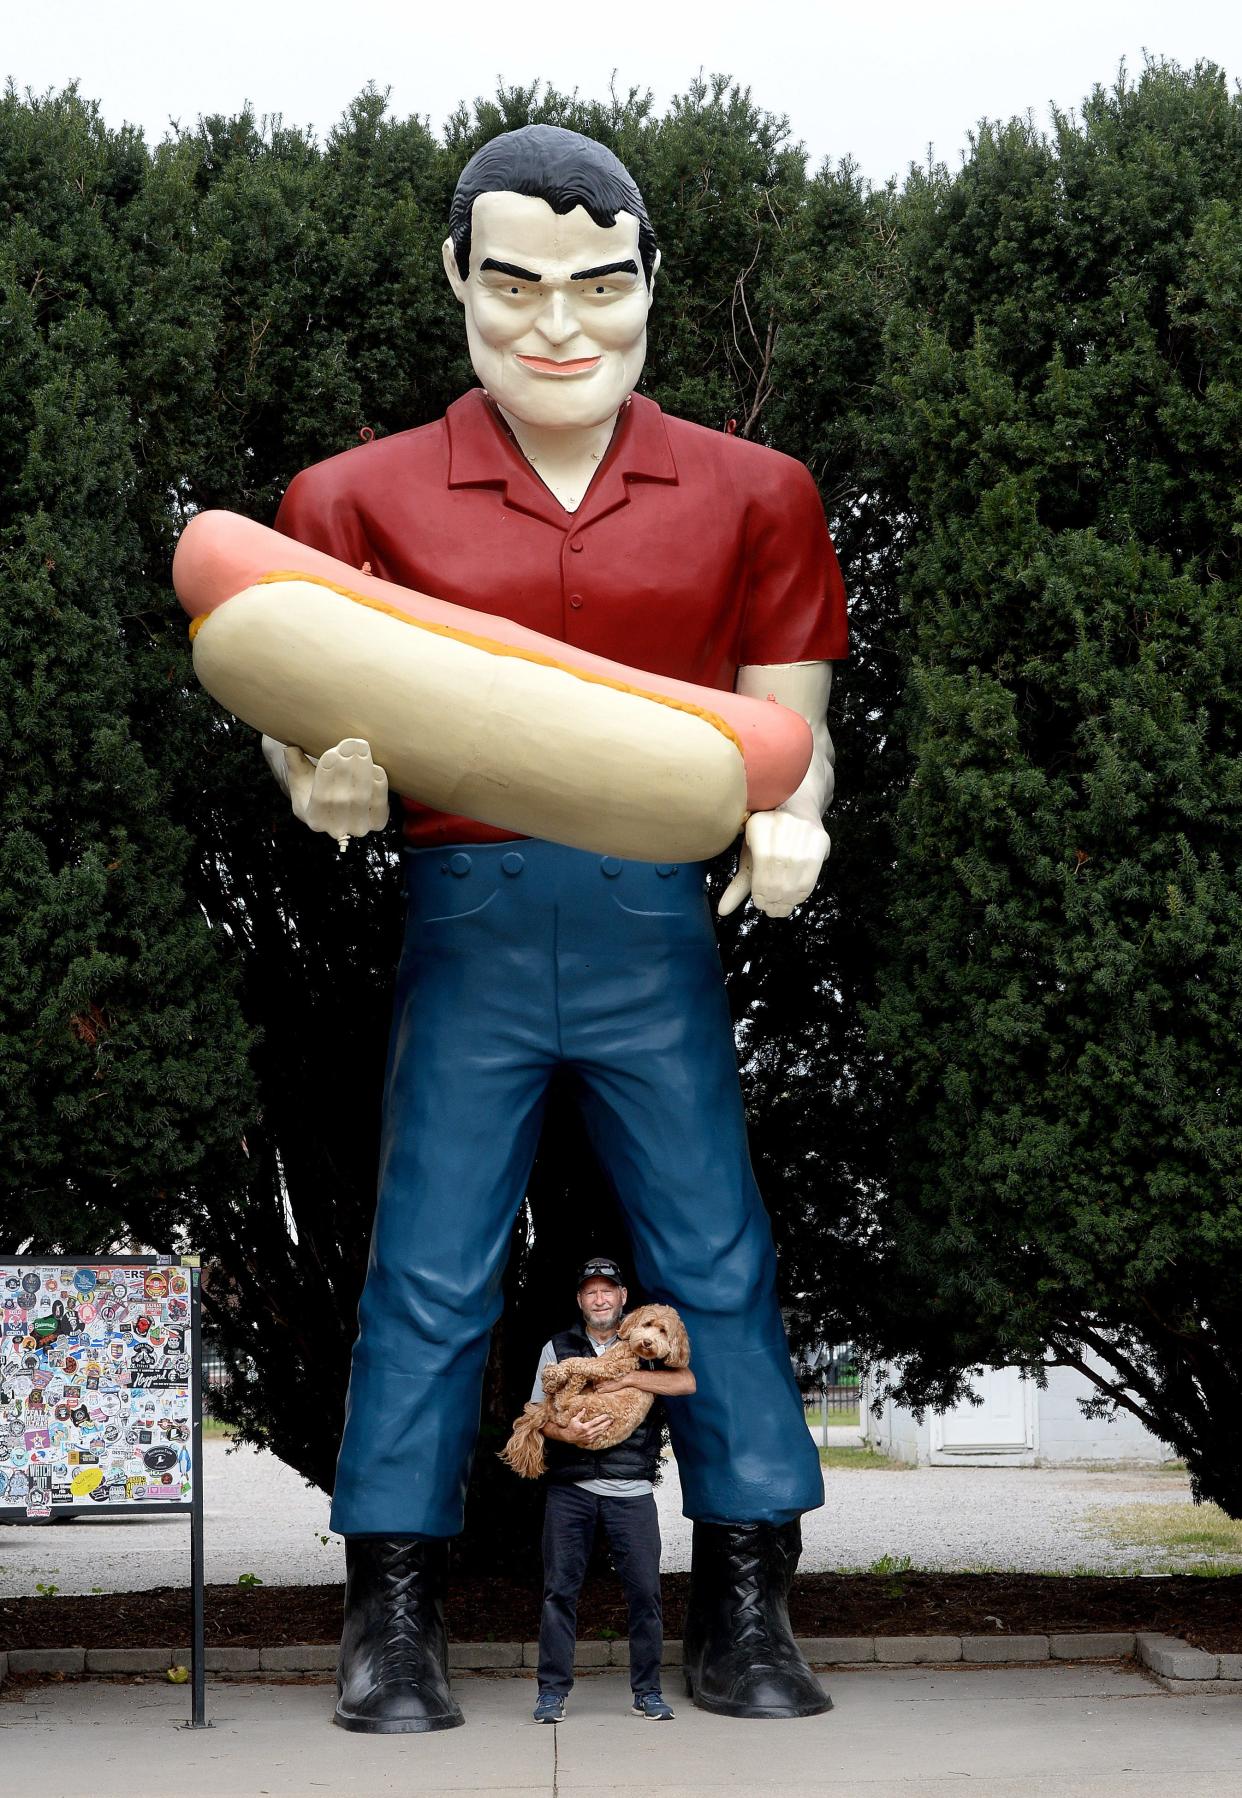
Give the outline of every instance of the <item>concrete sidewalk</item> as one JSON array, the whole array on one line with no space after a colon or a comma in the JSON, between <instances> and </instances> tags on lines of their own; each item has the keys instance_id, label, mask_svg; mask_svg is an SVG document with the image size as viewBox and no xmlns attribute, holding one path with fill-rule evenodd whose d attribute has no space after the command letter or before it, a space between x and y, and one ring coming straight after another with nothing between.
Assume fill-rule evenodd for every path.
<instances>
[{"instance_id":1,"label":"concrete sidewalk","mask_svg":"<svg viewBox=\"0 0 1242 1798\"><path fill-rule=\"evenodd\" d=\"M1242 1698L1172 1698L1131 1668L1049 1666L1027 1669L882 1669L836 1673L830 1681L836 1709L824 1717L782 1725L728 1721L697 1712L670 1686L677 1722L654 1726L627 1716L628 1688L619 1673L579 1679L564 1726L539 1728L528 1721L536 1689L531 1679L462 1678L454 1687L467 1714L466 1728L422 1738L372 1738L330 1728L331 1685L209 1684L210 1731L177 1729L189 1713L186 1687L92 1682L7 1689L0 1703L0 1756L7 1790L53 1792L49 1769L77 1767L93 1798L130 1798L140 1788L178 1793L178 1798L301 1798L321 1790L342 1798L430 1798L456 1793L547 1794L549 1798L629 1798L636 1791L674 1798L737 1792L767 1798L933 1798L970 1789L985 1798L1232 1798L1242 1787Z\"/></svg>"}]
</instances>

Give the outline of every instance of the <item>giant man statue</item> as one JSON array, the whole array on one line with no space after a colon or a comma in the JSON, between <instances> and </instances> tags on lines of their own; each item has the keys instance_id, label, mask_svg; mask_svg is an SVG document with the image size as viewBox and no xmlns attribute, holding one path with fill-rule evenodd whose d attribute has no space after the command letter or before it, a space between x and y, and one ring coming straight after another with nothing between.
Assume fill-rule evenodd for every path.
<instances>
[{"instance_id":1,"label":"giant man statue","mask_svg":"<svg viewBox=\"0 0 1242 1798\"><path fill-rule=\"evenodd\" d=\"M750 1167L732 1034L701 867L624 861L524 838L403 800L408 917L388 1063L379 1198L331 1518L347 1545L346 1612L336 1721L349 1729L413 1733L462 1721L447 1682L441 1609L449 1541L461 1528L489 1334L499 1314L506 1248L534 1157L548 1084L559 1069L571 1076L595 1150L627 1216L642 1286L680 1311L693 1340L698 1394L667 1405L687 1513L695 1522L685 1668L695 1702L725 1715L796 1718L829 1706L790 1635L785 1599L800 1550L799 1515L824 1500L818 1456L805 1425L777 1303L772 1235ZM781 918L810 893L830 845L820 820L832 793L832 749L825 721L833 661L845 653L843 586L814 483L802 465L765 448L670 417L636 393L660 256L642 198L621 163L601 145L562 129L535 125L492 140L468 164L457 187L443 259L480 383L435 423L356 448L298 474L283 499L277 529L379 577L519 623L642 669L781 701L811 722L815 750L803 784L779 810L751 814L722 915L745 901ZM317 761L267 739L264 749L306 824L342 838L387 818L386 780L362 740L346 741Z\"/></svg>"}]
</instances>

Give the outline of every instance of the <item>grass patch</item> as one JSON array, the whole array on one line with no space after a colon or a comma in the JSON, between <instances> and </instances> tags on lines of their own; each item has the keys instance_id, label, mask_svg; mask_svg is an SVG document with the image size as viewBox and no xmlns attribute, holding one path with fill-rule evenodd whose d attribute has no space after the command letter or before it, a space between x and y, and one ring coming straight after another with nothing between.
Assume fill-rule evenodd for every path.
<instances>
[{"instance_id":1,"label":"grass patch","mask_svg":"<svg viewBox=\"0 0 1242 1798\"><path fill-rule=\"evenodd\" d=\"M217 1418L205 1416L202 1421L202 1434L204 1439L232 1439L234 1432L234 1427Z\"/></svg>"},{"instance_id":2,"label":"grass patch","mask_svg":"<svg viewBox=\"0 0 1242 1798\"><path fill-rule=\"evenodd\" d=\"M860 1420L859 1408L855 1406L852 1410L842 1411L829 1411L827 1419L829 1428L847 1428L858 1429ZM817 1407L806 1410L806 1421L812 1428L820 1428L824 1421L822 1409Z\"/></svg>"},{"instance_id":3,"label":"grass patch","mask_svg":"<svg viewBox=\"0 0 1242 1798\"><path fill-rule=\"evenodd\" d=\"M821 1466L832 1469L907 1471L911 1464L901 1460L891 1458L865 1447L843 1446L818 1449Z\"/></svg>"},{"instance_id":4,"label":"grass patch","mask_svg":"<svg viewBox=\"0 0 1242 1798\"><path fill-rule=\"evenodd\" d=\"M1088 1528L1120 1546L1162 1550L1170 1559L1170 1571L1234 1573L1242 1556L1242 1522L1231 1519L1220 1507L1210 1503L1198 1504L1173 1503L1169 1504L1136 1504L1096 1508L1086 1519ZM1192 1567L1185 1564L1192 1556L1197 1562Z\"/></svg>"}]
</instances>

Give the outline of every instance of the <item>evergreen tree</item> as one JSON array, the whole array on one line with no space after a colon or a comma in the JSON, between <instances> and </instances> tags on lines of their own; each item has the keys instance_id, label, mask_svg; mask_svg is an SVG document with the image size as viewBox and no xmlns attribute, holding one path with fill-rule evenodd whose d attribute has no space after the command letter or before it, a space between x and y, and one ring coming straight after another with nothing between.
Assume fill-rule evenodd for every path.
<instances>
[{"instance_id":1,"label":"evergreen tree","mask_svg":"<svg viewBox=\"0 0 1242 1798\"><path fill-rule=\"evenodd\" d=\"M189 838L166 814L164 782L131 729L136 687L128 648L147 608L164 605L133 513L142 429L129 394L122 342L129 325L131 274L123 219L143 189L147 152L131 132L109 133L76 94L23 104L10 92L0 100L0 283L5 353L0 369L0 726L6 777L0 789L0 1070L6 1242L46 1250L98 1250L134 1238L171 1248L186 1241L184 1195L235 1188L252 1091L230 948L190 905L184 887Z\"/></svg>"},{"instance_id":2,"label":"evergreen tree","mask_svg":"<svg viewBox=\"0 0 1242 1798\"><path fill-rule=\"evenodd\" d=\"M876 1353L897 1353L899 1395L918 1403L948 1399L972 1363L1083 1366L1104 1407L1125 1405L1188 1461L1197 1490L1242 1515L1242 1236L1240 1103L1242 584L1237 516L1242 105L1217 70L1150 66L1137 83L1099 92L1048 141L1023 124L983 128L961 173L913 179L902 198L901 257L908 290L891 314L876 431L895 511L910 520L900 579L909 674L900 721L912 772L898 811L896 872L874 1041L893 1071L893 1156L865 1335Z\"/></svg>"}]
</instances>

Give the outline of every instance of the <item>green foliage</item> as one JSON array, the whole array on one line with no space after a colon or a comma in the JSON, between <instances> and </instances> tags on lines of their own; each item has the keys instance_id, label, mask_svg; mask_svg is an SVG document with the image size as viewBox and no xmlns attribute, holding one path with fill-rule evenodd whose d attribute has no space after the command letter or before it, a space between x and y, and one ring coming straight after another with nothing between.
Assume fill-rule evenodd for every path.
<instances>
[{"instance_id":1,"label":"green foliage","mask_svg":"<svg viewBox=\"0 0 1242 1798\"><path fill-rule=\"evenodd\" d=\"M890 503L909 520L899 582L909 674L899 718L911 775L897 811L896 874L873 1038L896 1082L880 1288L896 1302L875 1307L869 1344L899 1353L899 1394L918 1403L945 1399L971 1362L1080 1363L1084 1344L1098 1359L1092 1378L1184 1455L1198 1488L1242 1513L1238 1379L1242 1318L1239 1088L1242 818L1242 547L1238 540L1237 324L1242 252L1235 202L1242 170L1242 108L1216 71L1150 68L1136 86L1100 93L1048 143L1020 124L983 131L964 170L908 187L901 234L908 291L889 314L877 429L892 478Z\"/></svg>"},{"instance_id":2,"label":"green foliage","mask_svg":"<svg viewBox=\"0 0 1242 1798\"><path fill-rule=\"evenodd\" d=\"M0 738L6 773L0 792L0 1065L4 1094L5 1233L9 1242L94 1251L130 1234L161 1245L183 1239L186 1198L239 1182L240 1133L254 1100L246 1058L250 1035L237 1009L231 950L186 900L189 836L166 814L167 783L134 729L140 683L129 648L146 630L143 613L167 605L160 570L151 568L134 497L142 484L140 430L126 376L126 346L138 336L127 307L134 274L126 236L147 159L130 134L111 135L76 96L28 105L0 99L0 203L7 227L0 254L5 357L0 369Z\"/></svg>"},{"instance_id":3,"label":"green foliage","mask_svg":"<svg viewBox=\"0 0 1242 1798\"><path fill-rule=\"evenodd\" d=\"M851 593L853 655L838 672L832 722L842 773L828 872L794 925L748 916L721 928L756 1160L773 1216L796 1336L859 1342L916 1405L950 1398L975 1363L1101 1357L1105 1380L1184 1456L1202 1490L1239 1511L1238 864L1240 111L1218 71L1154 66L1039 135L1022 123L982 129L965 164L871 192L848 162L809 176L783 125L723 78L697 82L661 116L638 91L602 102L518 87L458 110L441 141L364 91L322 145L276 120L210 117L151 149L73 94L0 104L0 730L6 765L0 857L0 1062L7 1241L86 1250L123 1240L203 1250L207 1315L235 1369L219 1415L329 1486L371 1221L387 1012L402 918L393 836L338 852L293 821L254 744L195 688L167 572L176 535L193 509L220 505L269 521L294 471L358 441L434 419L473 380L439 252L459 168L495 131L537 120L573 125L613 145L643 187L662 250L645 388L671 411L754 436L807 461L819 481ZM625 1242L572 1110L557 1091L510 1261L506 1316L494 1339L471 1518L484 1552L529 1540L536 1502L494 1460L582 1252Z\"/></svg>"}]
</instances>

